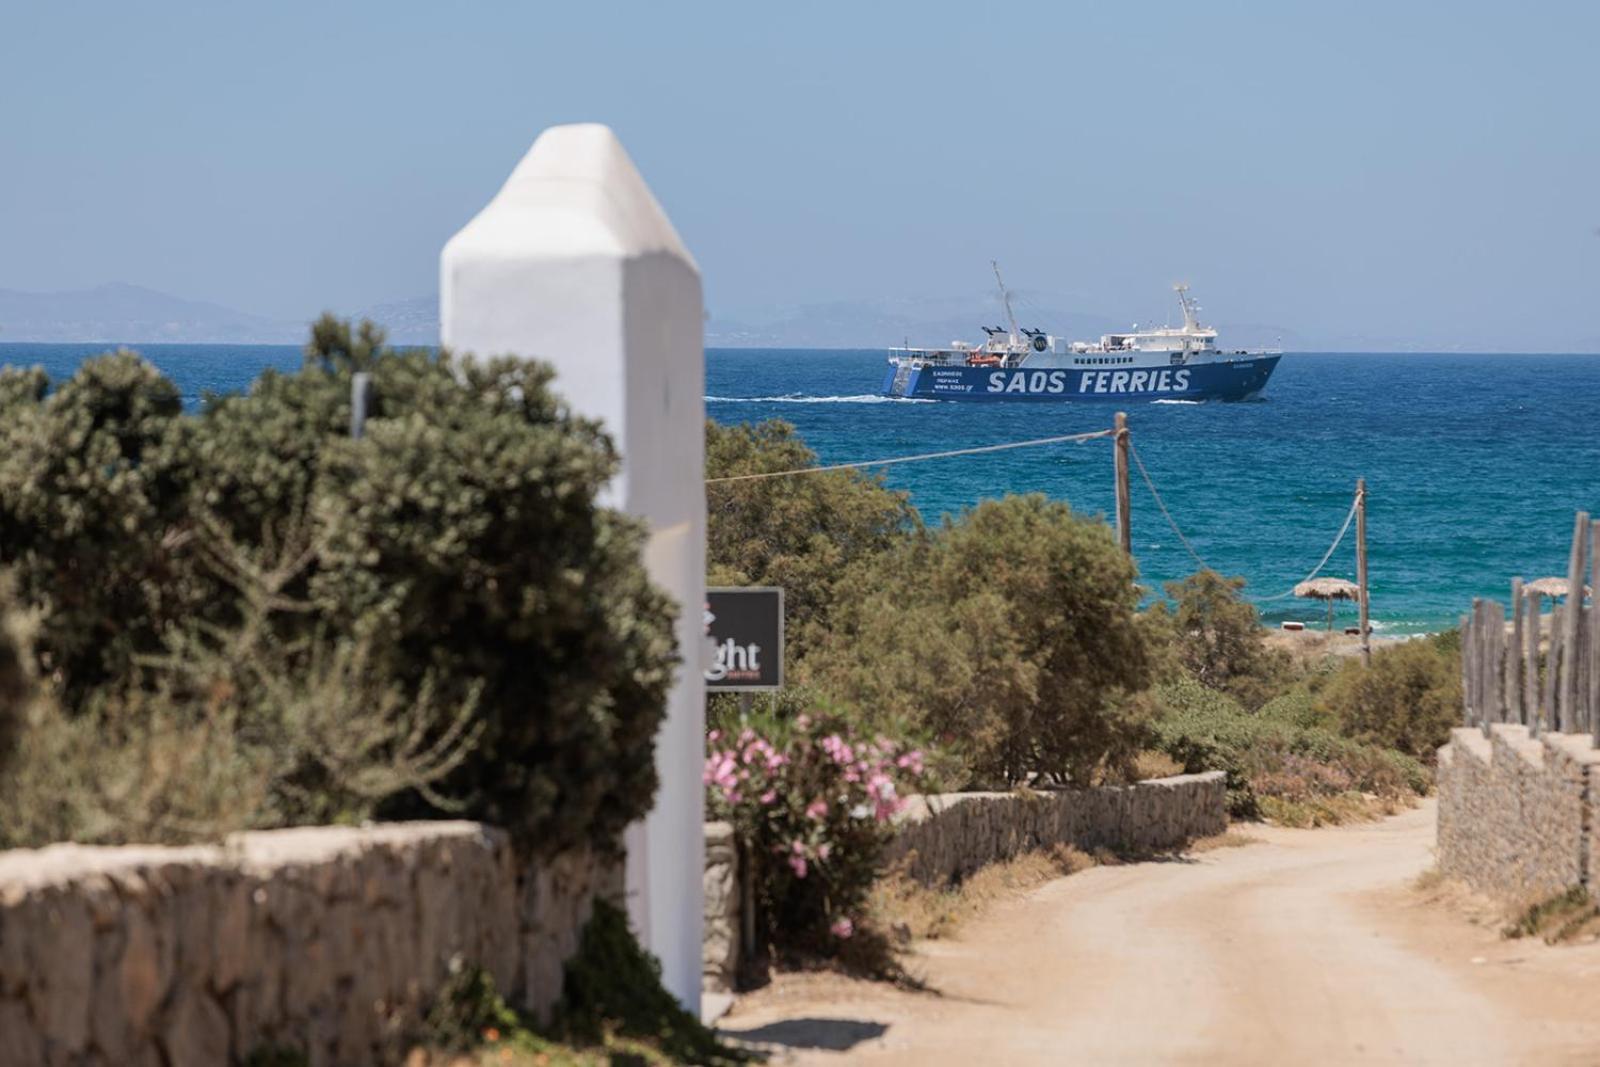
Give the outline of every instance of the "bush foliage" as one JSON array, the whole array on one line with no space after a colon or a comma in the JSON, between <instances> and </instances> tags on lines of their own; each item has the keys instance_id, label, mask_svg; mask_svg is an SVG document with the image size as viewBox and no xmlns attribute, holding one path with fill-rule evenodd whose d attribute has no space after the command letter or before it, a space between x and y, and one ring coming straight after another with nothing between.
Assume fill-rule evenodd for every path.
<instances>
[{"instance_id":1,"label":"bush foliage","mask_svg":"<svg viewBox=\"0 0 1600 1067\"><path fill-rule=\"evenodd\" d=\"M1242 578L1225 578L1213 571L1203 570L1179 582L1166 583L1165 592L1174 602L1171 615L1174 653L1181 668L1202 685L1231 694L1249 709L1257 708L1283 687L1289 669L1287 654L1268 648L1257 609L1241 596L1246 581Z\"/></svg>"},{"instance_id":2,"label":"bush foliage","mask_svg":"<svg viewBox=\"0 0 1600 1067\"><path fill-rule=\"evenodd\" d=\"M0 572L0 775L13 758L33 705L36 688L35 669L32 656L32 637L30 621L17 605L12 580L9 575Z\"/></svg>"},{"instance_id":3,"label":"bush foliage","mask_svg":"<svg viewBox=\"0 0 1600 1067\"><path fill-rule=\"evenodd\" d=\"M1324 705L1346 734L1431 761L1438 747L1448 740L1450 729L1460 721L1462 702L1459 646L1433 639L1417 639L1398 643L1375 652L1369 669L1356 662L1346 663L1324 692Z\"/></svg>"},{"instance_id":4,"label":"bush foliage","mask_svg":"<svg viewBox=\"0 0 1600 1067\"><path fill-rule=\"evenodd\" d=\"M1185 766L1188 773L1222 769L1227 775L1230 811L1240 818L1260 815L1262 798L1300 799L1357 792L1391 798L1425 794L1431 778L1419 762L1398 752L1345 738L1329 730L1248 712L1230 696L1186 679L1160 688L1157 696L1162 711L1153 726L1157 747Z\"/></svg>"},{"instance_id":5,"label":"bush foliage","mask_svg":"<svg viewBox=\"0 0 1600 1067\"><path fill-rule=\"evenodd\" d=\"M129 782L122 799L97 791L102 814L58 812L39 821L59 834L103 839L126 831L178 839L243 819L247 825L450 811L504 824L524 844L551 850L583 841L607 844L647 808L655 790L654 741L675 659L669 600L649 584L639 559L644 532L637 522L594 503L619 461L599 425L571 414L552 391L548 367L506 358L479 362L385 348L381 331L325 318L315 326L302 371L264 374L245 395L209 399L201 413L186 418L173 385L131 352L91 359L52 393L37 372L0 372L0 561L14 569L20 597L40 608L37 654L58 706L30 743L69 759L50 774ZM376 399L362 440L348 438L350 377L359 368L372 373ZM145 812L108 829L113 803L137 803ZM187 733L207 755L190 766L180 745ZM49 780L28 782L36 799L51 792Z\"/></svg>"},{"instance_id":6,"label":"bush foliage","mask_svg":"<svg viewBox=\"0 0 1600 1067\"><path fill-rule=\"evenodd\" d=\"M707 487L709 575L712 585L774 585L786 589L787 657L794 663L828 628L834 603L849 590L840 584L851 565L874 559L900 543L920 522L905 493L886 489L879 480L850 469L789 477L714 484ZM799 469L816 465L816 457L787 422L773 420L727 427L708 421L706 429L707 478Z\"/></svg>"},{"instance_id":7,"label":"bush foliage","mask_svg":"<svg viewBox=\"0 0 1600 1067\"><path fill-rule=\"evenodd\" d=\"M820 709L788 719L771 718L727 736L713 730L704 774L710 811L732 822L745 850L743 861L752 865L764 942L782 952L826 953L856 934L869 890L878 872L878 859L891 834L890 819L901 810L905 795L922 788L923 753L886 737L863 737L839 715Z\"/></svg>"},{"instance_id":8,"label":"bush foliage","mask_svg":"<svg viewBox=\"0 0 1600 1067\"><path fill-rule=\"evenodd\" d=\"M1134 565L1117 547L1106 524L1077 515L1067 505L1032 495L986 501L928 533L908 538L891 553L850 569L844 580L851 591L833 609L833 626L804 665L805 677L831 697L857 710L873 728L886 721L908 722L962 756L973 784L1008 784L1037 774L1086 784L1098 766L1132 759L1139 732L1130 712L1132 695L1149 686L1155 657L1151 628L1136 610L1139 598Z\"/></svg>"}]
</instances>

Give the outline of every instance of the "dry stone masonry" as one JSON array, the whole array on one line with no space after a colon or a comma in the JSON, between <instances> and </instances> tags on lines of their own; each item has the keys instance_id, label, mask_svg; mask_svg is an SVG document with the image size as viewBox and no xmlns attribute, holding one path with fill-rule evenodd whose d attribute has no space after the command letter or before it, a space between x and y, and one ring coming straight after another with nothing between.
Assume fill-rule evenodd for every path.
<instances>
[{"instance_id":1,"label":"dry stone masonry","mask_svg":"<svg viewBox=\"0 0 1600 1067\"><path fill-rule=\"evenodd\" d=\"M1595 801L1600 753L1586 734L1546 733L1534 739L1526 726L1495 723L1486 734L1478 728L1455 728L1449 743L1439 750L1437 778L1438 804L1438 863L1442 872L1463 881L1515 908L1552 898L1578 885L1597 895Z\"/></svg>"},{"instance_id":2,"label":"dry stone masonry","mask_svg":"<svg viewBox=\"0 0 1600 1067\"><path fill-rule=\"evenodd\" d=\"M712 822L705 825L704 913L703 988L708 992L727 993L735 989L741 948L741 919L738 853L733 826L727 822Z\"/></svg>"},{"instance_id":3,"label":"dry stone masonry","mask_svg":"<svg viewBox=\"0 0 1600 1067\"><path fill-rule=\"evenodd\" d=\"M222 846L185 848L56 846L0 853L0 1067L55 1065L218 1065L273 1048L302 1053L310 1065L394 1063L456 960L488 970L511 1001L539 1014L559 997L562 974L596 898L620 891L617 865L587 852L570 853L535 867L519 863L503 832L470 822L432 822L360 828L306 828L233 835Z\"/></svg>"},{"instance_id":4,"label":"dry stone masonry","mask_svg":"<svg viewBox=\"0 0 1600 1067\"><path fill-rule=\"evenodd\" d=\"M1227 830L1225 775L1219 771L1144 781L1128 786L1031 793L963 793L911 798L888 852L888 866L903 864L908 876L926 885L943 885L957 880L986 865L1061 843L1084 849L1106 848L1135 853L1174 849L1196 839ZM706 991L725 992L733 987L738 972L742 907L737 855L732 826L714 822L706 827L703 977Z\"/></svg>"},{"instance_id":5,"label":"dry stone masonry","mask_svg":"<svg viewBox=\"0 0 1600 1067\"><path fill-rule=\"evenodd\" d=\"M1220 771L1143 781L1131 785L1030 793L962 793L913 798L886 858L890 867L903 862L907 876L926 886L954 882L986 865L1060 843L1087 850L1101 848L1137 853L1174 849L1196 838L1222 833L1227 827L1225 775Z\"/></svg>"}]
</instances>

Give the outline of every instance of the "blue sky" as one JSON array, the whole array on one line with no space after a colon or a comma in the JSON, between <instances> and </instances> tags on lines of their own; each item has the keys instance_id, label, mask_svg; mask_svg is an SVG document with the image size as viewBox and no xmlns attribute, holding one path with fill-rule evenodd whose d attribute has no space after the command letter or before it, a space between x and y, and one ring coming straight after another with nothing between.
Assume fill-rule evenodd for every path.
<instances>
[{"instance_id":1,"label":"blue sky","mask_svg":"<svg viewBox=\"0 0 1600 1067\"><path fill-rule=\"evenodd\" d=\"M736 319L799 303L979 293L995 256L1015 285L1056 305L1128 319L1165 315L1171 281L1188 279L1217 319L1505 349L1600 345L1600 87L1595 70L1600 4L818 3L300 3L6 3L0 9L0 287L50 290L122 280L281 317L432 293L441 243L489 197L540 129L558 121L599 120L616 128L703 267L712 314Z\"/></svg>"}]
</instances>

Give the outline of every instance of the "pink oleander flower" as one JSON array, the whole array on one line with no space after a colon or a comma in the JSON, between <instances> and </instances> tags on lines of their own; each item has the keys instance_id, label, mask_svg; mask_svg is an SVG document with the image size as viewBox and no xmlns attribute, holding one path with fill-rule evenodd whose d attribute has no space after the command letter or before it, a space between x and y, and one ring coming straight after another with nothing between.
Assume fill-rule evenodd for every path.
<instances>
[{"instance_id":1,"label":"pink oleander flower","mask_svg":"<svg viewBox=\"0 0 1600 1067\"><path fill-rule=\"evenodd\" d=\"M830 930L833 935L841 939L848 939L853 936L854 928L852 920L848 917L841 917L831 925Z\"/></svg>"},{"instance_id":2,"label":"pink oleander flower","mask_svg":"<svg viewBox=\"0 0 1600 1067\"><path fill-rule=\"evenodd\" d=\"M835 762L842 765L851 764L855 759L855 754L850 745L837 734L831 734L821 740L820 744L826 754Z\"/></svg>"},{"instance_id":3,"label":"pink oleander flower","mask_svg":"<svg viewBox=\"0 0 1600 1067\"><path fill-rule=\"evenodd\" d=\"M923 772L923 753L919 750L913 750L900 756L895 762L898 767L919 775Z\"/></svg>"},{"instance_id":4,"label":"pink oleander flower","mask_svg":"<svg viewBox=\"0 0 1600 1067\"><path fill-rule=\"evenodd\" d=\"M776 790L768 790L759 796L759 802L764 806L768 806L772 804L776 797Z\"/></svg>"},{"instance_id":5,"label":"pink oleander flower","mask_svg":"<svg viewBox=\"0 0 1600 1067\"><path fill-rule=\"evenodd\" d=\"M809 715L803 713L795 719L795 725L798 730L803 731L809 729L811 722Z\"/></svg>"},{"instance_id":6,"label":"pink oleander flower","mask_svg":"<svg viewBox=\"0 0 1600 1067\"><path fill-rule=\"evenodd\" d=\"M788 862L792 870L797 878L803 879L807 876L808 866L806 858L802 855L793 855L788 858Z\"/></svg>"},{"instance_id":7,"label":"pink oleander flower","mask_svg":"<svg viewBox=\"0 0 1600 1067\"><path fill-rule=\"evenodd\" d=\"M829 807L826 800L818 799L813 801L805 808L805 817L815 820L820 820L826 817L829 811Z\"/></svg>"},{"instance_id":8,"label":"pink oleander flower","mask_svg":"<svg viewBox=\"0 0 1600 1067\"><path fill-rule=\"evenodd\" d=\"M817 859L821 861L827 861L831 853L831 847L828 843L824 842L817 846L815 851Z\"/></svg>"},{"instance_id":9,"label":"pink oleander flower","mask_svg":"<svg viewBox=\"0 0 1600 1067\"><path fill-rule=\"evenodd\" d=\"M715 730L710 731L707 738L707 743L710 745L714 745L721 737L721 730Z\"/></svg>"}]
</instances>

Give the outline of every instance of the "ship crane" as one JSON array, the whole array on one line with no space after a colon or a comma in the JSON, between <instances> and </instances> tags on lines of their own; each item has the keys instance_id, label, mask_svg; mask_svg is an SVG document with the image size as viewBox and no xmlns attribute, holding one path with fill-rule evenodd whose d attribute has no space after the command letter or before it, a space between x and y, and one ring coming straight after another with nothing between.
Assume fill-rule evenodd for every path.
<instances>
[{"instance_id":1,"label":"ship crane","mask_svg":"<svg viewBox=\"0 0 1600 1067\"><path fill-rule=\"evenodd\" d=\"M1019 330L1012 309L1008 291L1006 289L998 267L997 261L991 259L991 265L995 274L1010 327L1010 339L1013 345L1020 344Z\"/></svg>"}]
</instances>

